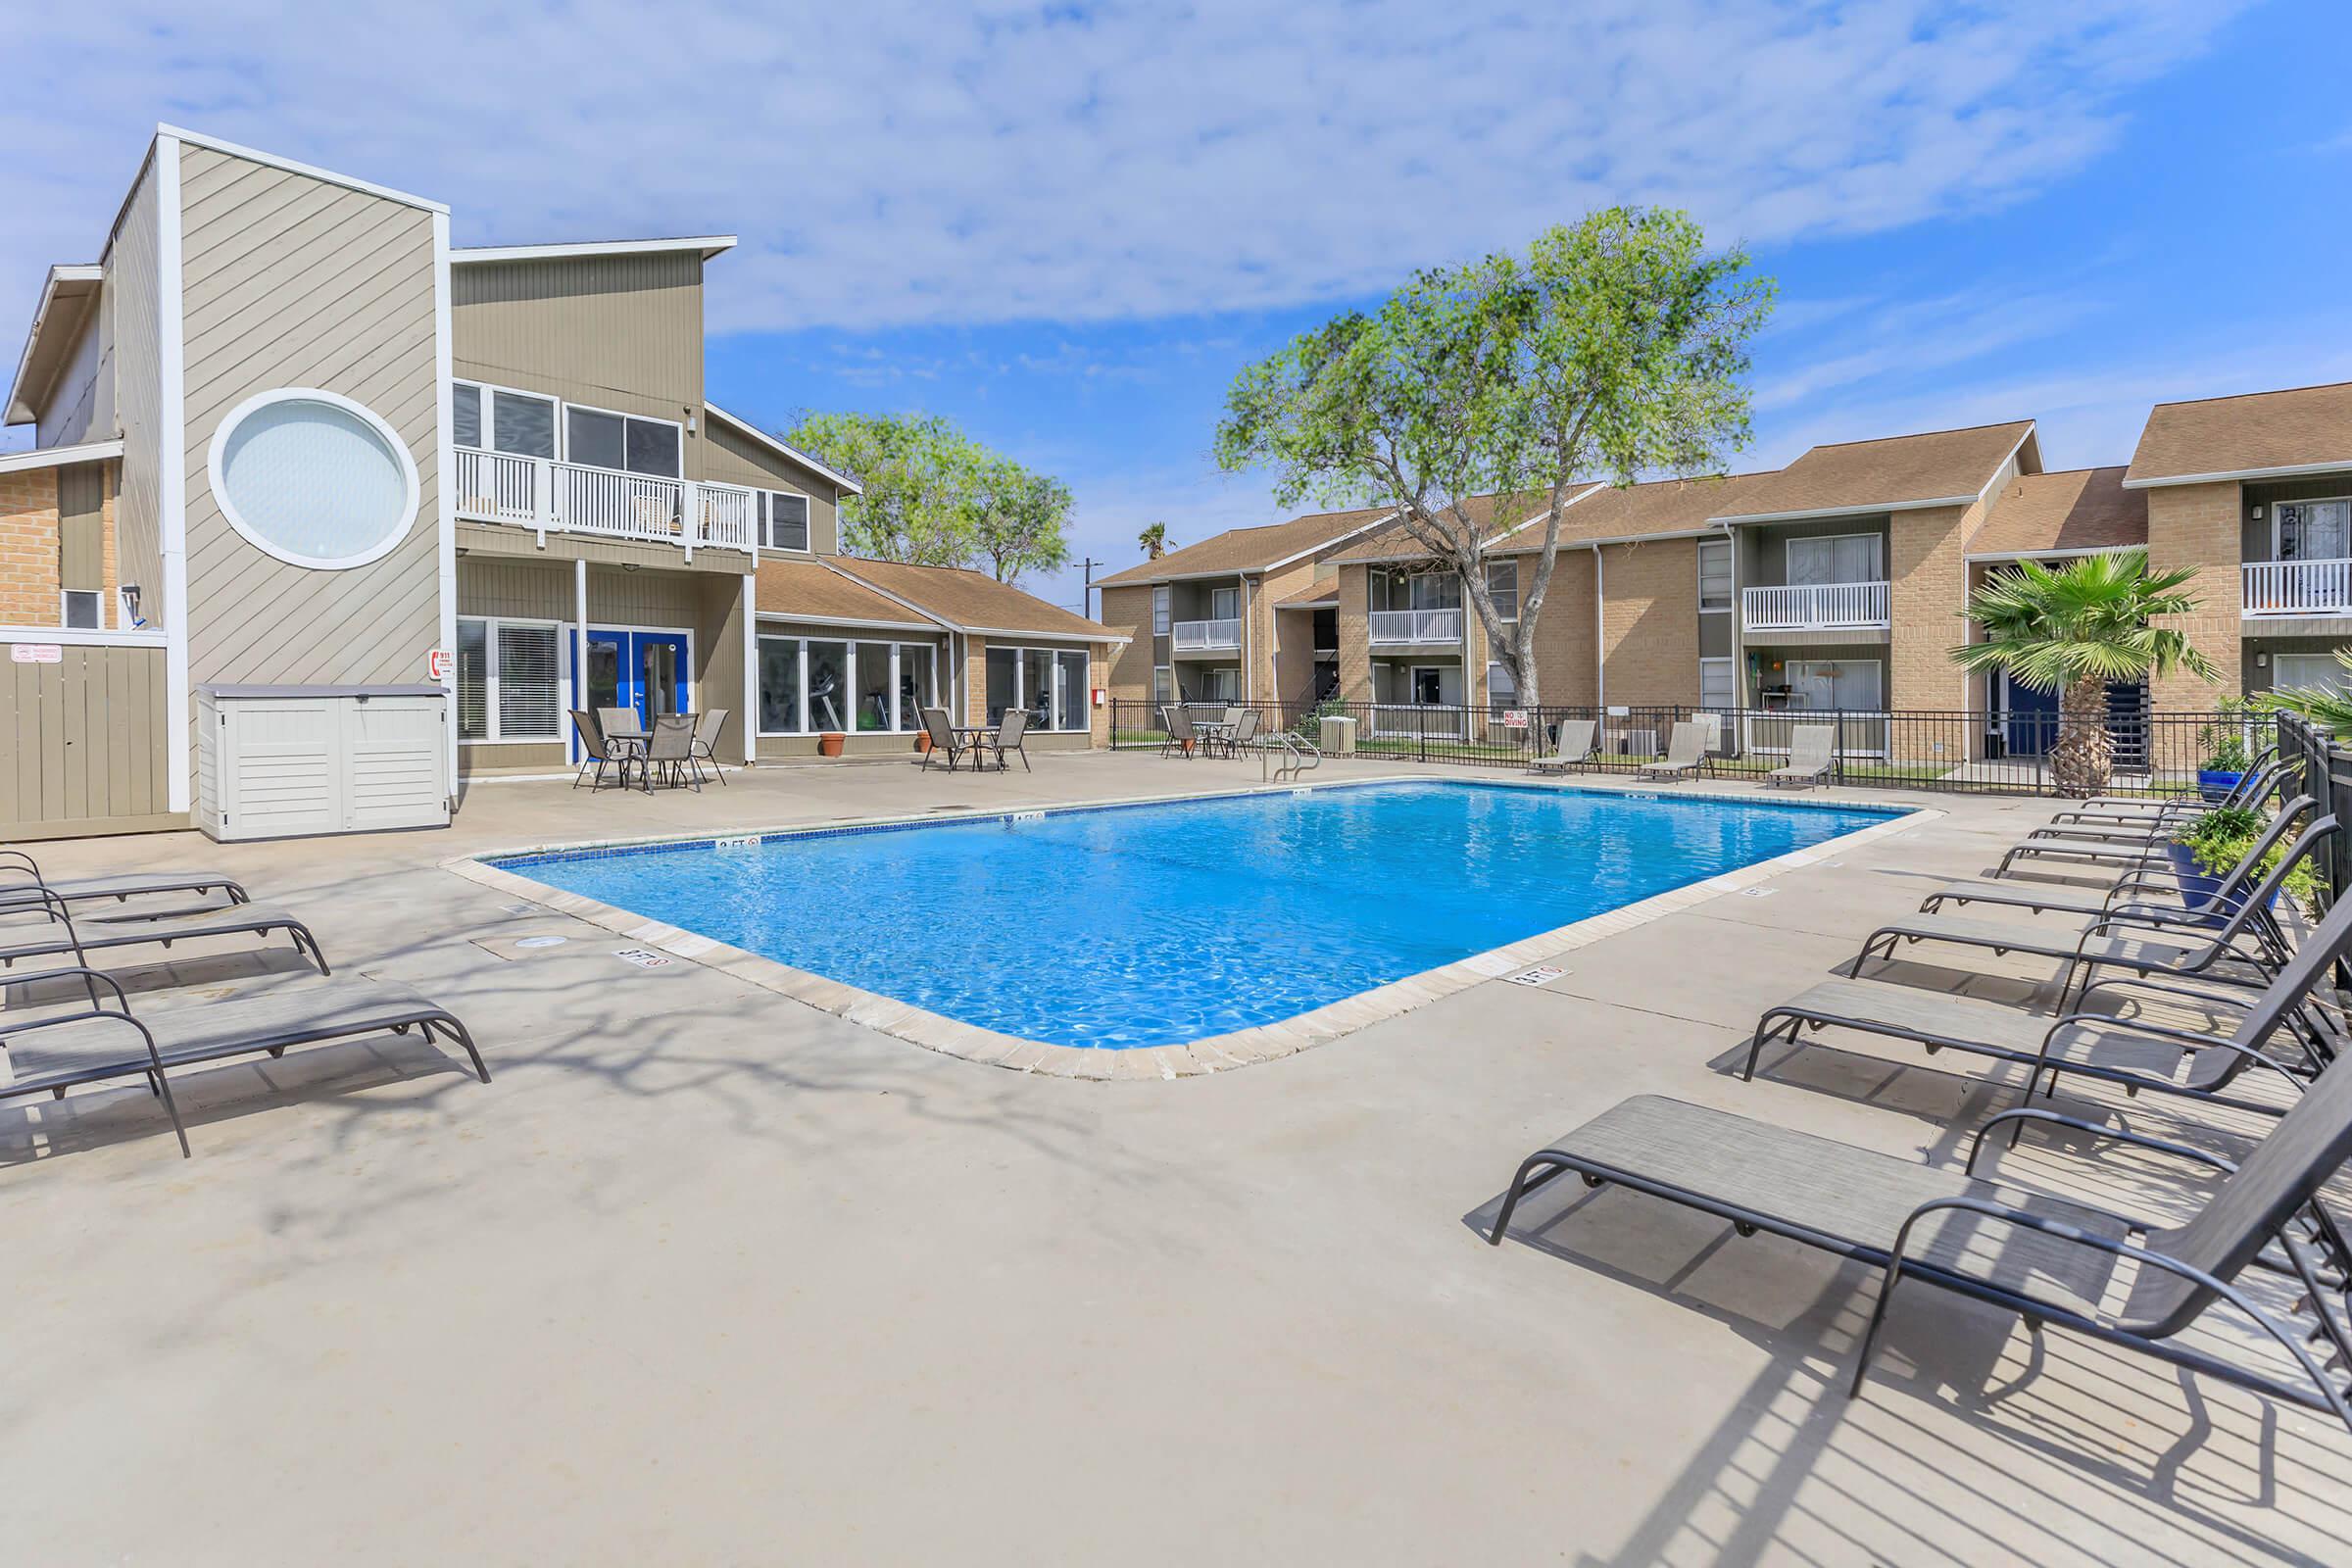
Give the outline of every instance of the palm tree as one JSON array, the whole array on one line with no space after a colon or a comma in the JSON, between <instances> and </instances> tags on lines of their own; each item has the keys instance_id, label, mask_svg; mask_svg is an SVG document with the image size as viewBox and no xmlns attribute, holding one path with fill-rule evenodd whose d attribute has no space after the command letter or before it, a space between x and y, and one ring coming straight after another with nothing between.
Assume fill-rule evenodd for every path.
<instances>
[{"instance_id":1,"label":"palm tree","mask_svg":"<svg viewBox=\"0 0 2352 1568\"><path fill-rule=\"evenodd\" d=\"M1165 554L1168 544L1167 527L1164 521L1155 521L1142 529L1138 536L1138 543L1147 551L1149 559L1157 560Z\"/></svg>"},{"instance_id":2,"label":"palm tree","mask_svg":"<svg viewBox=\"0 0 2352 1568\"><path fill-rule=\"evenodd\" d=\"M2185 672L2212 682L2221 672L2180 630L2152 625L2154 618L2191 613L2198 601L2181 590L2196 568L2151 571L2144 549L2081 558L2055 570L2030 559L1994 574L1973 595L1965 614L1984 628L1984 640L1951 650L1953 662L1971 671L2002 669L2031 688L2059 695L2059 732L2051 753L2053 783L2061 796L2089 799L2109 788L2114 749L2105 724L2108 684Z\"/></svg>"}]
</instances>

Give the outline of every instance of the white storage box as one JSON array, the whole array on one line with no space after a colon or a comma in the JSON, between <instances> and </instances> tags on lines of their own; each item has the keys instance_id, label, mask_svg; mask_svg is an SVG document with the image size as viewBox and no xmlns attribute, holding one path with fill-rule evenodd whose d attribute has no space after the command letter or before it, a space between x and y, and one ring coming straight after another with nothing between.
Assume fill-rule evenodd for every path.
<instances>
[{"instance_id":1,"label":"white storage box","mask_svg":"<svg viewBox=\"0 0 2352 1568\"><path fill-rule=\"evenodd\" d=\"M446 694L437 685L284 686L221 684L197 688L198 766L197 824L218 841L447 826L451 814Z\"/></svg>"}]
</instances>

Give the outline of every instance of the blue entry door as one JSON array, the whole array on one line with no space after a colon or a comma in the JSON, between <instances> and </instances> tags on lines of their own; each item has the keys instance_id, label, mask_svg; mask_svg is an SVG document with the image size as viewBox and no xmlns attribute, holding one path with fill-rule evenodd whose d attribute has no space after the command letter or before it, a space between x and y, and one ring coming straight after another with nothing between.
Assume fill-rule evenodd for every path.
<instances>
[{"instance_id":1,"label":"blue entry door","mask_svg":"<svg viewBox=\"0 0 2352 1568\"><path fill-rule=\"evenodd\" d=\"M579 666L585 671L586 707L591 710L616 707L634 708L649 732L661 714L694 712L688 638L680 633L590 627L585 660Z\"/></svg>"},{"instance_id":2,"label":"blue entry door","mask_svg":"<svg viewBox=\"0 0 2352 1568\"><path fill-rule=\"evenodd\" d=\"M2059 723L2059 694L2038 691L2002 673L2004 745L2007 756L2045 757L2056 742ZM2107 726L2118 765L2130 770L2145 766L2148 754L2147 692L2142 682L2120 682L2109 684Z\"/></svg>"}]
</instances>

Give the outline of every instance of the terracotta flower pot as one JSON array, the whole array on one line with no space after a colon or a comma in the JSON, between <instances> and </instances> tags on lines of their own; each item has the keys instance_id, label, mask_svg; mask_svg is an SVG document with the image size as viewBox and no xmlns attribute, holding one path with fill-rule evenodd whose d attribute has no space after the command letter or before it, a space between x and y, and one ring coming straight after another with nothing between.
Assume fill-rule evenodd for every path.
<instances>
[{"instance_id":1,"label":"terracotta flower pot","mask_svg":"<svg viewBox=\"0 0 2352 1568\"><path fill-rule=\"evenodd\" d=\"M846 740L846 732L824 732L819 735L819 755L826 758L837 758L842 757Z\"/></svg>"},{"instance_id":2,"label":"terracotta flower pot","mask_svg":"<svg viewBox=\"0 0 2352 1568\"><path fill-rule=\"evenodd\" d=\"M929 732L918 732L914 738L914 749L918 755L927 754L932 750L933 743Z\"/></svg>"}]
</instances>

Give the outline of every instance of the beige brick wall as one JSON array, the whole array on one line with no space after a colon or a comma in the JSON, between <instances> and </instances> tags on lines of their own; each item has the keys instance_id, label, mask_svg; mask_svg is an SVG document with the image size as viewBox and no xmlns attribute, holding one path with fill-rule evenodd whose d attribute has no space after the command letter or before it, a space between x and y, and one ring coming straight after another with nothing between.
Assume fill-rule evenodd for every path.
<instances>
[{"instance_id":1,"label":"beige brick wall","mask_svg":"<svg viewBox=\"0 0 2352 1568\"><path fill-rule=\"evenodd\" d=\"M1108 667L1108 684L1113 697L1122 701L1147 702L1152 693L1152 586L1146 585L1102 589L1099 618L1106 625L1129 635L1132 640L1116 653Z\"/></svg>"},{"instance_id":2,"label":"beige brick wall","mask_svg":"<svg viewBox=\"0 0 2352 1568\"><path fill-rule=\"evenodd\" d=\"M1348 703L1361 704L1373 700L1368 638L1368 590L1369 566L1342 565L1339 576L1338 640L1339 698Z\"/></svg>"},{"instance_id":3,"label":"beige brick wall","mask_svg":"<svg viewBox=\"0 0 2352 1568\"><path fill-rule=\"evenodd\" d=\"M1951 660L1949 650L1968 638L1966 623L1958 617L1966 603L1965 541L1980 520L1980 506L1893 513L1887 537L1891 632L1886 672L1886 701L1894 709L1950 711L1969 707L1971 680Z\"/></svg>"},{"instance_id":4,"label":"beige brick wall","mask_svg":"<svg viewBox=\"0 0 2352 1568\"><path fill-rule=\"evenodd\" d=\"M41 626L55 626L61 621L59 518L57 477L54 469L38 469L24 472L0 474L0 623Z\"/></svg>"},{"instance_id":5,"label":"beige brick wall","mask_svg":"<svg viewBox=\"0 0 2352 1568\"><path fill-rule=\"evenodd\" d=\"M1596 654L1594 624L1594 555L1591 550L1561 550L1535 626L1534 648L1538 679L1537 700L1547 706L1591 706L1596 702ZM1520 557L1522 594L1532 591L1536 570L1536 557Z\"/></svg>"},{"instance_id":6,"label":"beige brick wall","mask_svg":"<svg viewBox=\"0 0 2352 1568\"><path fill-rule=\"evenodd\" d=\"M2222 668L2222 680L2214 685L2186 675L2151 682L2152 706L2160 710L2209 710L2219 697L2241 695L2242 574L2241 495L2237 481L2146 489L2150 563L2156 568L2197 567L2199 572L2187 588L2200 602L2197 611L2187 616L2166 617L2166 623L2187 632L2190 643Z\"/></svg>"},{"instance_id":7,"label":"beige brick wall","mask_svg":"<svg viewBox=\"0 0 2352 1568\"><path fill-rule=\"evenodd\" d=\"M1601 626L1605 701L1611 704L1692 704L1698 700L1697 587L1695 546L1690 540L1654 540L1637 544L1603 546Z\"/></svg>"}]
</instances>

